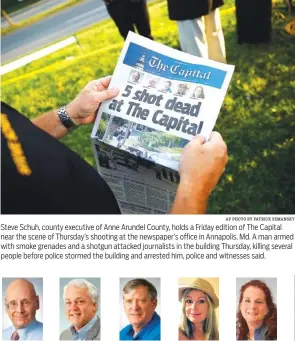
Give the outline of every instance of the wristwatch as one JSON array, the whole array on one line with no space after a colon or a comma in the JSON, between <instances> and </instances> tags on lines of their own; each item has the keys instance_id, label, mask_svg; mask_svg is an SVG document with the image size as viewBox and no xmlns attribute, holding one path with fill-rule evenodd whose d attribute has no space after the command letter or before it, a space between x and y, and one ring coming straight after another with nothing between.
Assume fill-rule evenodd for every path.
<instances>
[{"instance_id":1,"label":"wristwatch","mask_svg":"<svg viewBox=\"0 0 295 341\"><path fill-rule=\"evenodd\" d=\"M66 106L62 106L61 108L57 110L57 114L62 124L66 127L68 131L71 131L77 128L79 126L75 124L70 117L66 109Z\"/></svg>"}]
</instances>

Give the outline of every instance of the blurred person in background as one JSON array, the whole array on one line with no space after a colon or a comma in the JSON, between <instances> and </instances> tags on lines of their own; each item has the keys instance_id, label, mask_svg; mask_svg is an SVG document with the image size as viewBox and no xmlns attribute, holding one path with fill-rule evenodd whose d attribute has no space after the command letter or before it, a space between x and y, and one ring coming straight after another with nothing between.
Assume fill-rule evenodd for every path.
<instances>
[{"instance_id":1,"label":"blurred person in background","mask_svg":"<svg viewBox=\"0 0 295 341\"><path fill-rule=\"evenodd\" d=\"M126 39L129 31L135 32L135 27L139 34L145 37L152 39L149 15L146 0L104 0L108 13L115 23L122 37Z\"/></svg>"},{"instance_id":2,"label":"blurred person in background","mask_svg":"<svg viewBox=\"0 0 295 341\"><path fill-rule=\"evenodd\" d=\"M271 33L272 27L271 23L272 9L272 0L246 0L235 0L236 10L237 30L238 44L247 43L253 44L260 43L265 43L271 41Z\"/></svg>"},{"instance_id":3,"label":"blurred person in background","mask_svg":"<svg viewBox=\"0 0 295 341\"><path fill-rule=\"evenodd\" d=\"M226 63L226 58L225 43L220 18L219 7L223 5L223 0L168 0L168 5L169 19L177 21L181 49L185 52L199 57L212 59L219 62Z\"/></svg>"}]
</instances>

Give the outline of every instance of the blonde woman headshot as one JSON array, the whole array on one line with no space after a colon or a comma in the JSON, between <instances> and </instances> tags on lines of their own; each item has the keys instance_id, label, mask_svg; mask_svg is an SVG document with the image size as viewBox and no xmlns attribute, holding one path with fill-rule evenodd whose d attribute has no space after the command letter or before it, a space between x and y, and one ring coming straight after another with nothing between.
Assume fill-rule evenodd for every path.
<instances>
[{"instance_id":1,"label":"blonde woman headshot","mask_svg":"<svg viewBox=\"0 0 295 341\"><path fill-rule=\"evenodd\" d=\"M186 279L179 279L179 300L181 303L181 322L179 328L179 340L219 340L218 321L217 323L216 309L219 305L219 300L211 283L209 282L214 282L218 284L218 279L213 277L210 281L202 278L188 278Z\"/></svg>"}]
</instances>

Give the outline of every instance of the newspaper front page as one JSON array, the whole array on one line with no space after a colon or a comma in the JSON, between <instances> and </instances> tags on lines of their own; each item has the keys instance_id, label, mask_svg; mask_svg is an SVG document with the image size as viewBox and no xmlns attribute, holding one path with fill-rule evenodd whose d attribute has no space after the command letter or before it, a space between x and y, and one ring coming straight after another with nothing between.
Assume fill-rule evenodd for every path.
<instances>
[{"instance_id":1,"label":"newspaper front page","mask_svg":"<svg viewBox=\"0 0 295 341\"><path fill-rule=\"evenodd\" d=\"M121 93L115 98L103 103L99 109L96 121L91 136L94 153L98 170L105 179L115 194L123 213L152 214L163 214L168 212L172 204L179 179L178 169L180 156L183 148L194 135L203 135L207 141L213 129L235 66L223 64L186 54L137 35L130 31L120 56L110 86L119 88Z\"/></svg>"}]
</instances>

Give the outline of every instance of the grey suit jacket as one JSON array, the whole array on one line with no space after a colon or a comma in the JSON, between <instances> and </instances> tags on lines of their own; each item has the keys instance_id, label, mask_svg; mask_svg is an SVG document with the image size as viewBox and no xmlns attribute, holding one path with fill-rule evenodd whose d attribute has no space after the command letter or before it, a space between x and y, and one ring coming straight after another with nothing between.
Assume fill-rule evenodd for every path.
<instances>
[{"instance_id":1,"label":"grey suit jacket","mask_svg":"<svg viewBox=\"0 0 295 341\"><path fill-rule=\"evenodd\" d=\"M97 320L93 326L88 332L87 335L86 340L100 340L100 320L98 316L97 319ZM60 340L68 340L68 341L72 340L72 333L70 327L62 332L60 336Z\"/></svg>"}]
</instances>

